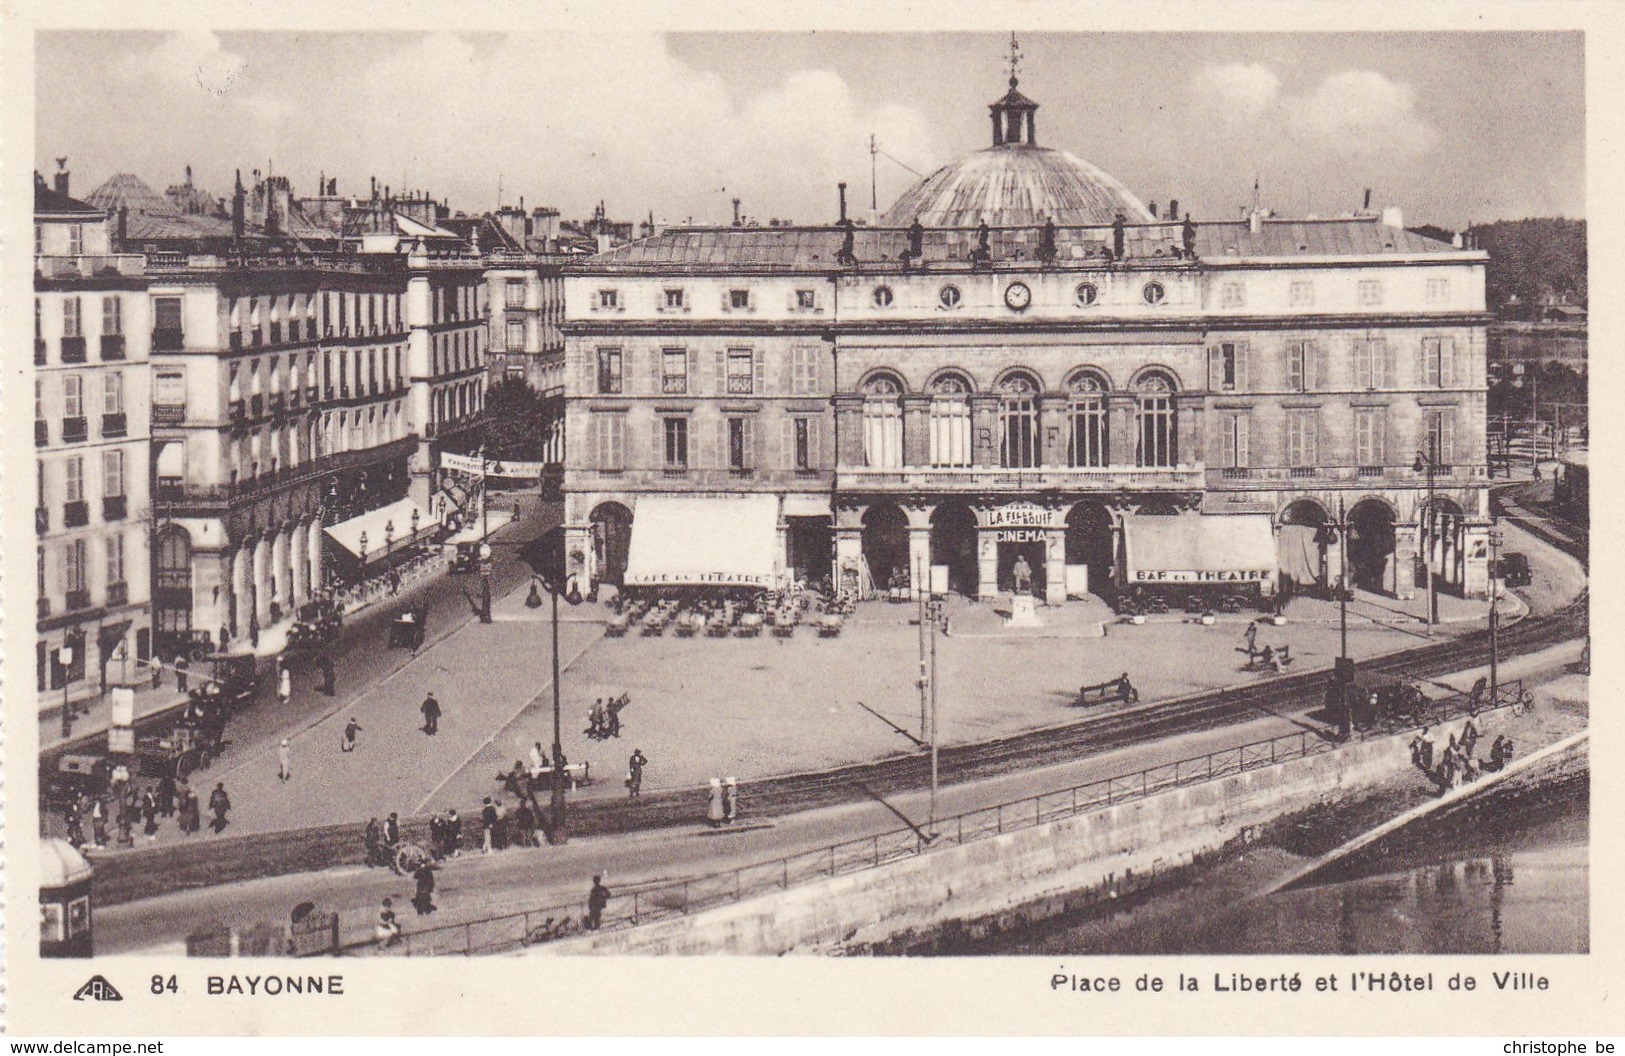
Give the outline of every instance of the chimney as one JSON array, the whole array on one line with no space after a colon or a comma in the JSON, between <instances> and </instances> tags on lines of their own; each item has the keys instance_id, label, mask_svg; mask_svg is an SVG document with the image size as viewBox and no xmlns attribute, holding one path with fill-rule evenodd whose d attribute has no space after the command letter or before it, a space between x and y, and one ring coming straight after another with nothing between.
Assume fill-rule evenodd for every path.
<instances>
[{"instance_id":1,"label":"chimney","mask_svg":"<svg viewBox=\"0 0 1625 1056\"><path fill-rule=\"evenodd\" d=\"M70 190L70 173L66 168L66 157L56 158L59 170L54 176L54 191L63 196L69 196Z\"/></svg>"},{"instance_id":2,"label":"chimney","mask_svg":"<svg viewBox=\"0 0 1625 1056\"><path fill-rule=\"evenodd\" d=\"M1263 214L1262 210L1254 209L1248 214L1248 224L1250 232L1256 234L1261 233L1263 225Z\"/></svg>"},{"instance_id":3,"label":"chimney","mask_svg":"<svg viewBox=\"0 0 1625 1056\"><path fill-rule=\"evenodd\" d=\"M234 243L241 243L245 233L245 205L246 193L241 178L240 168L236 173L236 179L232 202L232 236Z\"/></svg>"},{"instance_id":4,"label":"chimney","mask_svg":"<svg viewBox=\"0 0 1625 1056\"><path fill-rule=\"evenodd\" d=\"M839 223L843 224L847 223L847 211L846 194L847 184L843 181L838 184L839 196Z\"/></svg>"},{"instance_id":5,"label":"chimney","mask_svg":"<svg viewBox=\"0 0 1625 1056\"><path fill-rule=\"evenodd\" d=\"M1363 204L1362 209L1367 211L1371 208L1372 189L1368 188L1364 190Z\"/></svg>"},{"instance_id":6,"label":"chimney","mask_svg":"<svg viewBox=\"0 0 1625 1056\"><path fill-rule=\"evenodd\" d=\"M1157 206L1155 201L1150 201L1146 207L1153 218L1156 218L1158 214Z\"/></svg>"},{"instance_id":7,"label":"chimney","mask_svg":"<svg viewBox=\"0 0 1625 1056\"><path fill-rule=\"evenodd\" d=\"M1381 221L1384 226L1395 228L1404 228L1402 208L1395 206L1388 206L1383 209Z\"/></svg>"},{"instance_id":8,"label":"chimney","mask_svg":"<svg viewBox=\"0 0 1625 1056\"><path fill-rule=\"evenodd\" d=\"M737 227L741 226L741 216L740 211L741 199L735 196L732 200L733 213L732 226Z\"/></svg>"},{"instance_id":9,"label":"chimney","mask_svg":"<svg viewBox=\"0 0 1625 1056\"><path fill-rule=\"evenodd\" d=\"M1179 218L1178 199L1171 199L1168 205L1166 220L1174 221Z\"/></svg>"}]
</instances>

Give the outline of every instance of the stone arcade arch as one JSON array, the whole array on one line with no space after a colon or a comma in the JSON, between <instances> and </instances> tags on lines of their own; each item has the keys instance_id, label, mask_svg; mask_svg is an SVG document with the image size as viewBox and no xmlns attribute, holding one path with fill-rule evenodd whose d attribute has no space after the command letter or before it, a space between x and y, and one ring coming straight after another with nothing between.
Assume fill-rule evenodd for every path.
<instances>
[{"instance_id":1,"label":"stone arcade arch","mask_svg":"<svg viewBox=\"0 0 1625 1056\"><path fill-rule=\"evenodd\" d=\"M1074 569L1082 565L1087 592L1097 595L1106 595L1112 588L1116 548L1114 518L1103 503L1086 500L1075 505L1067 512L1065 538L1065 563L1068 569L1068 595L1082 592L1073 588Z\"/></svg>"},{"instance_id":2,"label":"stone arcade arch","mask_svg":"<svg viewBox=\"0 0 1625 1056\"><path fill-rule=\"evenodd\" d=\"M1282 513L1277 531L1278 566L1281 588L1290 592L1325 593L1335 575L1332 566L1335 560L1326 526L1332 519L1318 500L1300 499L1289 504Z\"/></svg>"},{"instance_id":3,"label":"stone arcade arch","mask_svg":"<svg viewBox=\"0 0 1625 1056\"><path fill-rule=\"evenodd\" d=\"M633 515L627 507L618 502L609 501L598 504L592 511L590 517L597 580L618 586L622 585L628 561Z\"/></svg>"},{"instance_id":4,"label":"stone arcade arch","mask_svg":"<svg viewBox=\"0 0 1625 1056\"><path fill-rule=\"evenodd\" d=\"M938 506L933 512L931 519L930 559L933 566L947 566L947 590L969 597L977 596L979 588L978 535L977 519L969 506L962 502L949 502Z\"/></svg>"},{"instance_id":5,"label":"stone arcade arch","mask_svg":"<svg viewBox=\"0 0 1625 1056\"><path fill-rule=\"evenodd\" d=\"M1352 582L1357 587L1375 592L1393 595L1396 591L1396 515L1392 507L1382 499L1368 498L1356 503L1348 512L1348 559Z\"/></svg>"},{"instance_id":6,"label":"stone arcade arch","mask_svg":"<svg viewBox=\"0 0 1625 1056\"><path fill-rule=\"evenodd\" d=\"M909 584L909 531L907 517L899 506L888 502L870 506L863 516L862 552L876 591L885 590L895 582L905 585Z\"/></svg>"}]
</instances>

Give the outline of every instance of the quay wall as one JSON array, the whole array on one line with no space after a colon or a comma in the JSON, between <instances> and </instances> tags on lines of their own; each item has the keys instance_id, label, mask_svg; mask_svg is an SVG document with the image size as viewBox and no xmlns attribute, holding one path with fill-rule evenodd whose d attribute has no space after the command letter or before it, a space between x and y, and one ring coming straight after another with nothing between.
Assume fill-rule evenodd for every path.
<instances>
[{"instance_id":1,"label":"quay wall","mask_svg":"<svg viewBox=\"0 0 1625 1056\"><path fill-rule=\"evenodd\" d=\"M1020 912L1036 920L1062 908L1071 894L1093 888L1132 890L1143 876L1185 867L1277 817L1368 788L1412 769L1408 734L1375 739L1025 829L927 853L885 865L642 926L579 936L529 948L526 955L599 953L780 955L790 953L823 953L884 943L894 938ZM1461 731L1465 718L1435 726L1436 744ZM1481 718L1481 731L1494 737L1498 715Z\"/></svg>"}]
</instances>

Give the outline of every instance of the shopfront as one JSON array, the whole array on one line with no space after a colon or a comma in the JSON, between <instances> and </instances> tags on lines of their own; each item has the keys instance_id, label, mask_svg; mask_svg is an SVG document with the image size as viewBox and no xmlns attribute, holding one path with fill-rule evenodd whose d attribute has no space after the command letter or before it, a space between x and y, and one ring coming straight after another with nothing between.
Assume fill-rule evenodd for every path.
<instances>
[{"instance_id":1,"label":"shopfront","mask_svg":"<svg viewBox=\"0 0 1625 1056\"><path fill-rule=\"evenodd\" d=\"M1214 602L1228 595L1251 600L1276 593L1278 556L1270 517L1261 514L1215 515L1186 513L1167 515L1125 515L1123 527L1124 565L1122 588L1132 594L1165 597L1171 604L1192 597Z\"/></svg>"}]
</instances>

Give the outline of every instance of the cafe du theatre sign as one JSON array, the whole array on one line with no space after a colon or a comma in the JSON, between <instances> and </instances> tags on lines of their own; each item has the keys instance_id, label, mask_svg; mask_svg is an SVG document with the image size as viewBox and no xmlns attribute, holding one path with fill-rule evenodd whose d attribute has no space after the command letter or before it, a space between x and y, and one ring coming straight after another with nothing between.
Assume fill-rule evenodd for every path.
<instances>
[{"instance_id":1,"label":"cafe du theatre sign","mask_svg":"<svg viewBox=\"0 0 1625 1056\"><path fill-rule=\"evenodd\" d=\"M1064 523L1059 519L1060 511L1046 508L1030 502L1018 502L984 510L982 528L991 530L997 542L1043 542L1047 530L1064 527Z\"/></svg>"}]
</instances>

